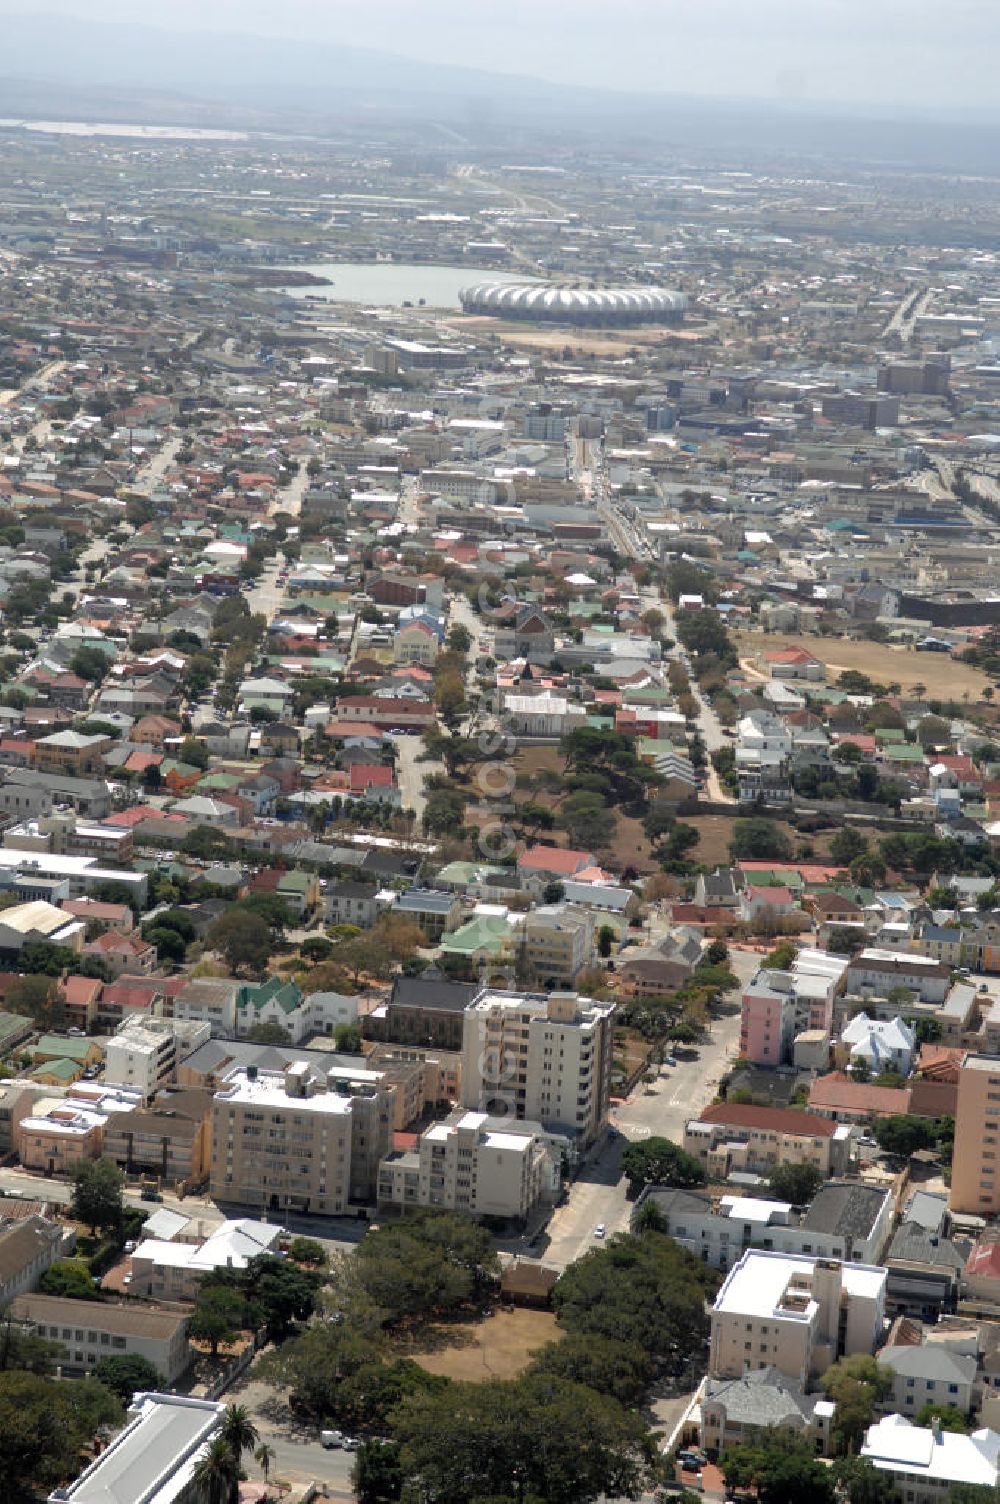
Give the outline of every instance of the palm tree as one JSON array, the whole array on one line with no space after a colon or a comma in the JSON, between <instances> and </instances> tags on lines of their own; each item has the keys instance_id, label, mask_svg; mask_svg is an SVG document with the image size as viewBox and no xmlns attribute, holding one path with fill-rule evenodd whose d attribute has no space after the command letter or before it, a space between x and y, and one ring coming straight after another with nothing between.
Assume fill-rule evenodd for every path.
<instances>
[{"instance_id":1,"label":"palm tree","mask_svg":"<svg viewBox=\"0 0 1000 1504\"><path fill-rule=\"evenodd\" d=\"M224 1411L220 1433L221 1437L235 1458L238 1472L242 1464L243 1453L252 1451L259 1441L258 1433L250 1418L247 1408L242 1405L230 1404Z\"/></svg>"},{"instance_id":2,"label":"palm tree","mask_svg":"<svg viewBox=\"0 0 1000 1504\"><path fill-rule=\"evenodd\" d=\"M276 1456L276 1450L266 1442L262 1442L256 1449L254 1456L255 1460L260 1466L264 1476L265 1482L269 1481L269 1469Z\"/></svg>"},{"instance_id":3,"label":"palm tree","mask_svg":"<svg viewBox=\"0 0 1000 1504\"><path fill-rule=\"evenodd\" d=\"M239 1464L235 1454L224 1436L220 1434L212 1440L205 1455L200 1459L194 1471L194 1480L206 1504L233 1504L238 1497L239 1479Z\"/></svg>"}]
</instances>

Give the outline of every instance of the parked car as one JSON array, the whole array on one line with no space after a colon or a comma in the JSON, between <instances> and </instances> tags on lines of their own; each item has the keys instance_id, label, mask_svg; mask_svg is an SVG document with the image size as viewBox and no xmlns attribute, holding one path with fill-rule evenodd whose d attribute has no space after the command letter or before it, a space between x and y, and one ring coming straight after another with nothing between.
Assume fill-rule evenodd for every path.
<instances>
[{"instance_id":1,"label":"parked car","mask_svg":"<svg viewBox=\"0 0 1000 1504\"><path fill-rule=\"evenodd\" d=\"M606 1234L606 1225L603 1223L599 1223L595 1228L594 1233L594 1237L598 1239L603 1239Z\"/></svg>"},{"instance_id":2,"label":"parked car","mask_svg":"<svg viewBox=\"0 0 1000 1504\"><path fill-rule=\"evenodd\" d=\"M341 1448L344 1443L343 1433L339 1430L322 1430L320 1439L322 1446L327 1449L332 1449Z\"/></svg>"},{"instance_id":3,"label":"parked car","mask_svg":"<svg viewBox=\"0 0 1000 1504\"><path fill-rule=\"evenodd\" d=\"M356 1451L360 1449L361 1443L360 1439L353 1437L344 1437L342 1441L342 1448L346 1451Z\"/></svg>"}]
</instances>

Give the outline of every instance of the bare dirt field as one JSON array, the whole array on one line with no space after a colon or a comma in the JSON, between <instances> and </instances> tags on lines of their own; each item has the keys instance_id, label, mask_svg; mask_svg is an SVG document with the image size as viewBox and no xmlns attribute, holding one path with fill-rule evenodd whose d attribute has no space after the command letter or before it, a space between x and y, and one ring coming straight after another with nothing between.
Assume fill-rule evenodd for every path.
<instances>
[{"instance_id":1,"label":"bare dirt field","mask_svg":"<svg viewBox=\"0 0 1000 1504\"><path fill-rule=\"evenodd\" d=\"M675 343L686 345L696 344L706 336L700 331L661 327L632 328L619 331L603 330L588 333L571 327L551 328L504 321L478 316L455 316L445 321L460 331L494 333L503 344L520 348L561 353L566 348L575 354L624 355L628 350L642 346Z\"/></svg>"},{"instance_id":2,"label":"bare dirt field","mask_svg":"<svg viewBox=\"0 0 1000 1504\"><path fill-rule=\"evenodd\" d=\"M881 684L899 683L904 691L923 684L928 699L944 698L977 700L990 681L981 671L959 662L947 654L917 653L911 648L895 648L888 645L837 637L801 636L790 634L743 633L736 636L740 658L751 658L763 651L775 651L788 647L803 647L827 665L829 683L834 684L839 673L846 669L859 670Z\"/></svg>"},{"instance_id":3,"label":"bare dirt field","mask_svg":"<svg viewBox=\"0 0 1000 1504\"><path fill-rule=\"evenodd\" d=\"M734 806L734 820L720 815L682 816L684 823L692 825L699 833L699 845L690 855L694 861L711 867L730 864L729 843L732 838L735 820L753 817L754 811L741 811ZM800 842L807 841L812 849L811 861L822 862L829 860L829 843L836 830L823 831L803 836L786 820L773 821L788 839L794 852ZM775 867L783 865L776 861Z\"/></svg>"},{"instance_id":4,"label":"bare dirt field","mask_svg":"<svg viewBox=\"0 0 1000 1504\"><path fill-rule=\"evenodd\" d=\"M493 1315L476 1322L436 1330L437 1341L432 1350L410 1354L416 1362L428 1372L461 1381L481 1382L491 1379L509 1379L517 1376L527 1367L533 1353L546 1344L562 1336L555 1317L551 1312L516 1308L512 1310L499 1310Z\"/></svg>"}]
</instances>

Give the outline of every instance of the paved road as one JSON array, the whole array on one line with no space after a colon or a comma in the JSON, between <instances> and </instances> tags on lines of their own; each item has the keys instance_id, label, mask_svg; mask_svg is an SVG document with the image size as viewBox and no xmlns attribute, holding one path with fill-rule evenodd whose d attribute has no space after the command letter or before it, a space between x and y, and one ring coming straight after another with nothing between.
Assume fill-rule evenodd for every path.
<instances>
[{"instance_id":1,"label":"paved road","mask_svg":"<svg viewBox=\"0 0 1000 1504\"><path fill-rule=\"evenodd\" d=\"M225 1395L226 1402L246 1405L262 1439L274 1448L276 1457L271 1469L271 1477L292 1484L292 1498L297 1497L313 1481L325 1487L328 1496L335 1499L352 1500L355 1496L350 1482L355 1454L338 1449L327 1450L320 1446L318 1428L303 1424L291 1414L285 1395L255 1380L251 1372L248 1377L237 1382Z\"/></svg>"},{"instance_id":2,"label":"paved road","mask_svg":"<svg viewBox=\"0 0 1000 1504\"><path fill-rule=\"evenodd\" d=\"M419 761L426 751L421 734L405 733L394 738L397 779L400 790L401 808L413 810L418 823L422 820L427 801L423 789L425 778L433 773L441 773L445 771L443 764L435 760Z\"/></svg>"},{"instance_id":3,"label":"paved road","mask_svg":"<svg viewBox=\"0 0 1000 1504\"><path fill-rule=\"evenodd\" d=\"M594 1228L603 1223L609 1234L627 1229L631 1208L620 1166L621 1149L626 1140L640 1141L653 1135L664 1136L681 1143L685 1122L700 1112L716 1095L717 1085L739 1046L739 1013L734 1000L726 1014L713 1022L710 1039L698 1049L696 1060L679 1060L676 1067L665 1067L653 1087L638 1086L630 1099L612 1110L611 1122L618 1135L605 1141L571 1187L566 1203L557 1209L540 1244L540 1255L546 1263L562 1269L594 1247ZM732 967L743 983L756 972L761 957L753 952L732 951Z\"/></svg>"}]
</instances>

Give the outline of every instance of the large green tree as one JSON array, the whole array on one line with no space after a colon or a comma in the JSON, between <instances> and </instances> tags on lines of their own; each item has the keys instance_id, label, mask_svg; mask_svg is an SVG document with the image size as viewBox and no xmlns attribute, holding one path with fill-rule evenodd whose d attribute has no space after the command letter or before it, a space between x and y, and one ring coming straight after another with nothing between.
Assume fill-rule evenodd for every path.
<instances>
[{"instance_id":1,"label":"large green tree","mask_svg":"<svg viewBox=\"0 0 1000 1504\"><path fill-rule=\"evenodd\" d=\"M359 1246L356 1257L358 1278L371 1303L383 1311L388 1325L408 1318L445 1315L495 1292L500 1267L489 1233L473 1219L451 1213L426 1211L386 1224L369 1234Z\"/></svg>"},{"instance_id":2,"label":"large green tree","mask_svg":"<svg viewBox=\"0 0 1000 1504\"><path fill-rule=\"evenodd\" d=\"M835 1504L836 1494L831 1470L818 1459L807 1442L790 1431L781 1429L776 1431L763 1431L747 1444L726 1449L721 1456L720 1464L728 1490L753 1490L761 1504Z\"/></svg>"},{"instance_id":3,"label":"large green tree","mask_svg":"<svg viewBox=\"0 0 1000 1504\"><path fill-rule=\"evenodd\" d=\"M694 1187L706 1184L706 1174L698 1160L667 1138L652 1135L649 1139L627 1143L622 1152L621 1167L628 1180L629 1196L636 1196L646 1185L660 1185L678 1187Z\"/></svg>"},{"instance_id":4,"label":"large green tree","mask_svg":"<svg viewBox=\"0 0 1000 1504\"><path fill-rule=\"evenodd\" d=\"M641 1489L651 1458L651 1440L643 1422L609 1398L588 1388L535 1372L511 1382L458 1383L439 1393L422 1393L405 1400L395 1414L395 1429L407 1477L419 1480L416 1496L439 1504L467 1504L474 1499L502 1499L521 1504L532 1498L547 1504L586 1504L601 1497L635 1497Z\"/></svg>"},{"instance_id":5,"label":"large green tree","mask_svg":"<svg viewBox=\"0 0 1000 1504\"><path fill-rule=\"evenodd\" d=\"M776 1167L772 1172L768 1182L771 1193L780 1200L788 1202L795 1206L805 1205L812 1200L825 1178L819 1170L805 1163L790 1163Z\"/></svg>"},{"instance_id":6,"label":"large green tree","mask_svg":"<svg viewBox=\"0 0 1000 1504\"><path fill-rule=\"evenodd\" d=\"M142 1391L154 1391L161 1388L164 1380L154 1364L140 1354L119 1354L105 1357L96 1366L92 1375L126 1403L130 1402L134 1393Z\"/></svg>"},{"instance_id":7,"label":"large green tree","mask_svg":"<svg viewBox=\"0 0 1000 1504\"><path fill-rule=\"evenodd\" d=\"M866 1430L872 1423L880 1403L891 1394L893 1378L891 1369L878 1363L872 1355L857 1354L841 1359L827 1370L820 1382L824 1392L836 1405L833 1422L833 1433L839 1449L847 1454L859 1450Z\"/></svg>"},{"instance_id":8,"label":"large green tree","mask_svg":"<svg viewBox=\"0 0 1000 1504\"><path fill-rule=\"evenodd\" d=\"M566 1330L625 1342L648 1352L659 1370L678 1374L702 1356L709 1326L704 1303L717 1287L718 1275L668 1237L652 1230L637 1236L615 1237L601 1249L593 1249L566 1269L553 1289L553 1304Z\"/></svg>"},{"instance_id":9,"label":"large green tree","mask_svg":"<svg viewBox=\"0 0 1000 1504\"><path fill-rule=\"evenodd\" d=\"M96 1160L84 1159L77 1162L72 1171L73 1189L71 1207L76 1218L90 1227L92 1234L100 1231L117 1231L121 1224L123 1212L123 1176L113 1160L103 1157Z\"/></svg>"}]
</instances>

